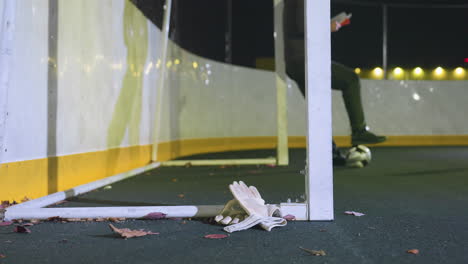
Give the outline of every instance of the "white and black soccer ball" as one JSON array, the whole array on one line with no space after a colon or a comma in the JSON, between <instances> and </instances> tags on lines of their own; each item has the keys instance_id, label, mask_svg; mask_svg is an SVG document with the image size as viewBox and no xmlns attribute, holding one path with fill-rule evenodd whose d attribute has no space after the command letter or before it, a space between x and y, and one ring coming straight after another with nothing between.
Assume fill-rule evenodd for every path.
<instances>
[{"instance_id":1,"label":"white and black soccer ball","mask_svg":"<svg viewBox=\"0 0 468 264\"><path fill-rule=\"evenodd\" d=\"M358 146L353 146L346 154L346 165L349 167L357 168L361 168L366 166L370 163L371 159L371 152L369 148L363 145L356 145Z\"/></svg>"}]
</instances>

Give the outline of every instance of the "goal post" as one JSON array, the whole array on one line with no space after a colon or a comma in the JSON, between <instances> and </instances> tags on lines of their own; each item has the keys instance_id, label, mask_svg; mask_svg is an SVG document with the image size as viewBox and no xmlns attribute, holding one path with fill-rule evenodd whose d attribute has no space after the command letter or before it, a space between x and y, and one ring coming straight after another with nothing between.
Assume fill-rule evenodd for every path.
<instances>
[{"instance_id":1,"label":"goal post","mask_svg":"<svg viewBox=\"0 0 468 264\"><path fill-rule=\"evenodd\" d=\"M223 159L209 160L211 159L201 160L183 159L163 161L157 156L160 149L161 141L161 127L163 126L162 119L164 109L162 100L169 84L166 80L168 77L166 73L166 65L171 63L170 58L168 62L170 48L168 48L170 23L171 19L172 4L172 0L166 0L162 27L162 31L160 43L160 48L161 68L156 89L157 99L153 135L152 162L161 162L161 166L184 166L188 164L195 166L226 165L252 165L273 164L283 166L289 165L288 140L287 88L285 82L281 79L276 70L276 101L274 102L276 105L276 157L247 158ZM275 42L275 53L281 48ZM230 8L229 12L233 11Z\"/></svg>"}]
</instances>

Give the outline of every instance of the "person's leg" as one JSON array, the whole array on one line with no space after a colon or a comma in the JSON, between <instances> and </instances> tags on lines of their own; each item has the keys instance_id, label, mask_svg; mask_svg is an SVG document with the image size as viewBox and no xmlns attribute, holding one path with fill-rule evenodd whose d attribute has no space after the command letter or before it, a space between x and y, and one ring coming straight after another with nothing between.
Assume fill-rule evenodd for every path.
<instances>
[{"instance_id":1,"label":"person's leg","mask_svg":"<svg viewBox=\"0 0 468 264\"><path fill-rule=\"evenodd\" d=\"M385 141L386 137L373 134L367 130L361 97L361 91L360 80L357 74L351 69L341 64L332 61L332 87L333 89L342 91L342 96L349 119L352 133L352 145L379 143Z\"/></svg>"}]
</instances>

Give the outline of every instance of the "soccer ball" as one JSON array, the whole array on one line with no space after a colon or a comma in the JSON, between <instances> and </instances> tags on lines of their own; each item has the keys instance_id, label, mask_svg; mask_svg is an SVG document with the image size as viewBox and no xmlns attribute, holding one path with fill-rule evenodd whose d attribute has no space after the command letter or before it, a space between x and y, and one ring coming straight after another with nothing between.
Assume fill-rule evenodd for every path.
<instances>
[{"instance_id":1,"label":"soccer ball","mask_svg":"<svg viewBox=\"0 0 468 264\"><path fill-rule=\"evenodd\" d=\"M371 159L371 152L369 148L363 145L358 145L353 147L347 152L346 157L346 165L349 167L357 168L361 168L366 166L370 163Z\"/></svg>"}]
</instances>

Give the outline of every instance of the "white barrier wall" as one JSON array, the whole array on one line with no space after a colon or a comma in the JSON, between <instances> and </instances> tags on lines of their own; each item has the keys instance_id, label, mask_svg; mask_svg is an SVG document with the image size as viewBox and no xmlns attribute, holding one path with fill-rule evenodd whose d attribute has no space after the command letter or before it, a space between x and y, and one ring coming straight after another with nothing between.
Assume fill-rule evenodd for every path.
<instances>
[{"instance_id":1,"label":"white barrier wall","mask_svg":"<svg viewBox=\"0 0 468 264\"><path fill-rule=\"evenodd\" d=\"M1 199L18 199L21 195L40 196L55 190L60 190L149 163L156 110L156 87L161 67L166 67L167 76L162 94L163 100L160 142L167 142L190 139L276 136L276 78L274 73L230 65L205 59L187 52L170 42L168 62L164 65L159 58L161 31L150 22L128 0L58 0L53 7L54 1L32 0L17 1L12 72L7 93L8 113L5 132L5 146L0 166ZM468 123L464 121L468 106L465 102L468 92L468 81L379 81L363 80L363 101L368 123L375 132L386 135L468 135ZM305 109L304 100L293 82L288 88L289 136L305 136ZM348 121L339 92L333 91L333 135L349 135ZM0 12L5 5L0 0ZM58 162L50 158L58 156ZM55 19L49 12L58 15Z\"/></svg>"}]
</instances>

